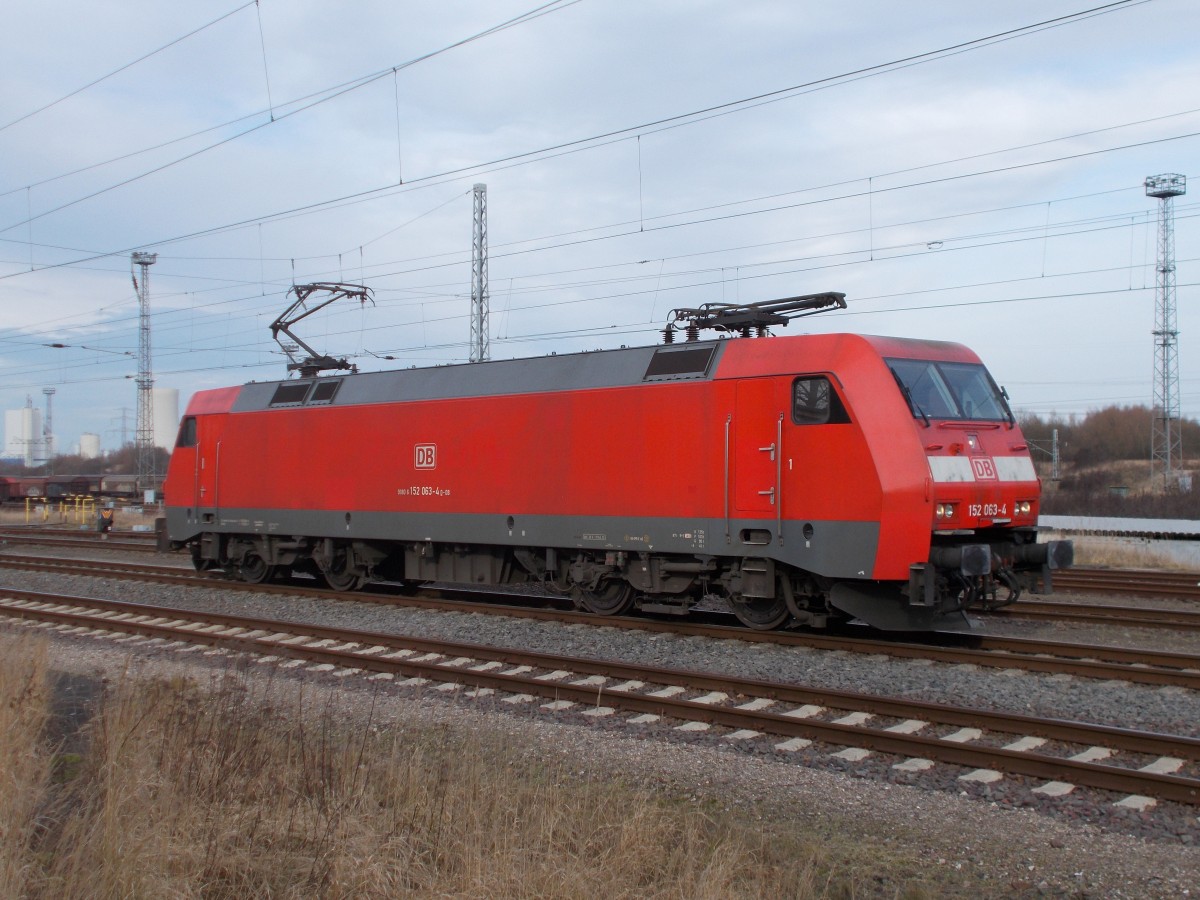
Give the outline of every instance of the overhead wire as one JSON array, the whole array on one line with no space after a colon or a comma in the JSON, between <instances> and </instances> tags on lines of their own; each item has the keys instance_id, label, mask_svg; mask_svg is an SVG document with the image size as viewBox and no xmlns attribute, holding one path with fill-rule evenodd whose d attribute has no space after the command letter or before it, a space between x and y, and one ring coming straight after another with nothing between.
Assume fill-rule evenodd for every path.
<instances>
[{"instance_id":1,"label":"overhead wire","mask_svg":"<svg viewBox=\"0 0 1200 900\"><path fill-rule=\"evenodd\" d=\"M523 160L550 155L614 138L626 139L654 128L675 127L697 117L731 113L750 103L830 87L846 79L856 79L884 74L894 69L932 61L1004 40L1009 40L1147 3L1153 0L1116 0L1106 4L933 50L763 93L656 120L497 159L409 179L403 187L408 190L425 183L473 172L493 171ZM141 246L157 246L273 219L302 210L308 210L397 189L392 184L301 207L168 239L146 243ZM29 221L48 215L186 160L272 123L259 124L236 135L114 185L33 216ZM404 64L408 66L463 44L511 26L534 15L530 13ZM394 67L364 78L352 86L306 106L280 116L285 117L312 107L391 73ZM0 228L0 233L29 223L19 221L5 228ZM554 6L564 0L556 0L545 7ZM566 0L568 6L580 0Z\"/></svg>"},{"instance_id":2,"label":"overhead wire","mask_svg":"<svg viewBox=\"0 0 1200 900\"><path fill-rule=\"evenodd\" d=\"M283 120L316 107L374 82L384 77L465 45L583 1L581 0L552 0L546 4L446 46L347 83L346 87L326 92L317 99L291 110L277 114L271 109L269 119L206 146L87 194L38 213L6 227L0 227L0 233L25 225L175 166Z\"/></svg>"},{"instance_id":3,"label":"overhead wire","mask_svg":"<svg viewBox=\"0 0 1200 900\"><path fill-rule=\"evenodd\" d=\"M969 300L931 306L914 306L877 310L857 311L848 314L865 315L913 311L934 308L938 309L985 306L1039 301L1066 300L1103 295L1115 295L1128 294L1128 290L1068 292L1054 294L1042 294L984 300ZM615 325L553 331L492 340L499 345L530 343L591 335L620 336L651 333L659 330L642 323L629 323L625 325ZM252 363L228 363L217 366L205 366L163 370L158 371L163 375L197 374L236 370L259 369L269 366L279 366L276 360ZM455 341L447 343L418 347L401 347L383 351L387 353L407 353L410 360L418 357L410 355L419 350L453 349L466 348L466 342ZM126 375L97 378L93 376L83 379L60 379L54 384L63 385L128 380L134 376ZM44 383L43 380L32 380L24 384L10 386L25 389ZM1045 401L1040 403L1030 403L1023 406L1061 405L1061 401ZM1200 284L1188 282L1178 287L1194 287ZM257 352L261 355L261 349L248 348L243 352ZM196 352L190 349L177 352L184 354Z\"/></svg>"},{"instance_id":4,"label":"overhead wire","mask_svg":"<svg viewBox=\"0 0 1200 900\"><path fill-rule=\"evenodd\" d=\"M884 172L801 188L653 215L650 220L659 220L775 199L910 173L1077 139L1200 113L1200 108L1192 108L1176 112L1041 140ZM556 239L562 237L631 225L634 219L492 244L493 249ZM93 254L93 258L115 255L115 251L101 251L39 243L32 245L41 248ZM275 261L328 259L338 254L334 251L308 256L273 257ZM1062 202L1086 196L1099 196L1098 191L1089 194L1038 202L1032 205ZM213 260L251 259L248 257L192 257L174 256L173 258L189 258ZM462 251L411 257L410 261L453 255ZM24 244L31 243L13 238L0 237L0 242ZM251 221L230 227L243 227L258 223ZM1133 188L1115 188L1108 191L1112 193ZM377 238L358 245L365 246L375 242Z\"/></svg>"},{"instance_id":5,"label":"overhead wire","mask_svg":"<svg viewBox=\"0 0 1200 900\"><path fill-rule=\"evenodd\" d=\"M1128 213L1113 213L1056 223L1053 235L1040 225L1034 225L981 232L953 235L941 234L941 241L953 243L971 241L975 242L961 249L975 249L996 245L999 241L979 243L981 239L1025 234L1028 240L1055 239L1101 229L1082 229L1074 226L1115 221L1119 224L1102 230L1110 230L1114 227L1131 227ZM632 275L622 277L551 283L515 290L517 296L618 283L649 279L651 275ZM739 268L748 270L788 264L803 260L814 261L835 256L852 256L862 251L852 249L833 254L803 257L794 256L740 263ZM997 210L959 212L952 216L931 217L930 219L909 221L876 226L881 231L954 218L961 218L989 213ZM862 228L793 237L785 241L768 242L765 246L781 243L794 243L819 240L862 233ZM884 245L879 248L881 253L907 248L917 248L917 255L924 255L920 250L928 244L923 238L900 245ZM580 270L549 273L523 273L512 277L524 280L546 277L553 274L569 274L574 271L588 271L598 267L585 267ZM702 269L667 272L666 277L673 279L715 270L715 266ZM677 259L711 255L741 248L721 248L700 253L679 254L668 258ZM418 302L429 302L429 292L437 289L437 284L394 289L408 291L423 291L426 295ZM1190 212L1196 204L1186 204L1181 208L1182 218L1191 218L1195 214ZM640 264L631 261L609 265L602 268L624 267ZM181 310L168 310L154 313L156 318L175 314ZM241 299L216 301L218 305L241 302ZM63 323L60 317L52 323L60 328ZM202 309L204 305L191 305L188 310ZM232 284L234 279L216 279ZM377 287L377 293L390 289ZM131 316L125 322L135 321L135 317ZM1046 200L1027 205L1037 206ZM460 299L461 295L453 295L452 299ZM1094 192L1091 196L1109 192ZM900 257L891 256L887 259L896 259ZM198 292L186 292L191 296ZM205 276L182 276L190 278ZM28 325L23 331L28 333ZM1065 202L1061 199L1052 202Z\"/></svg>"},{"instance_id":6,"label":"overhead wire","mask_svg":"<svg viewBox=\"0 0 1200 900\"><path fill-rule=\"evenodd\" d=\"M949 304L939 304L935 307L915 307L889 308L884 310L864 311L857 308L861 304L875 299L908 296L916 294L985 286L993 286L1053 278L1071 277L1120 270L1126 267L1110 267L1105 269L1095 269L1061 273L1049 276L1033 276L1025 278L1006 279L967 285L958 285L903 292L887 295L867 296L856 298L856 307L854 314L863 313L909 311L913 309L940 308L951 308L958 306L986 305L993 302L1009 302L1012 298L996 301L967 301ZM600 297L577 297L553 301L548 303L533 303L526 305L513 307L514 311L523 311L592 302L606 301L648 294L650 289L643 291L626 292L622 294L607 294ZM1107 291L1097 290L1079 291L1072 293L1065 292L1053 295L1038 295L1054 298L1073 297L1150 290L1149 286L1142 288L1125 288ZM827 266L809 267L798 270L792 270L790 274L800 271L812 271L822 268L840 268L846 265L860 264L865 261L861 259L845 262L832 262ZM719 282L710 281L695 281L666 288L670 290L693 289L697 287L714 286ZM466 313L456 312L449 315L424 320L426 324L466 319ZM569 334L575 331L582 333L598 332L609 333L605 327L554 332L557 334ZM248 352L261 352L261 342L254 342L228 349L238 349L242 346ZM790 272L771 272L764 275L755 275L747 276L747 281L763 277L776 277ZM394 328L410 327L403 323L377 328L377 334ZM179 352L196 352L211 348L192 346L182 348ZM391 348L380 351L385 353L402 352L403 348ZM466 346L465 341L456 341L446 346ZM702 275L710 269L680 274ZM1041 239L1036 235L1030 235L1021 240L1036 240ZM340 337L344 332L332 332L329 337ZM972 245L961 249L979 249L980 245ZM518 335L511 340L515 341L524 340L523 336ZM827 254L821 258L828 259L835 255ZM260 317L264 313L254 313L253 317ZM899 258L892 256L883 258L889 260ZM854 251L861 257L863 251ZM924 255L919 252L906 255ZM1014 298L1018 299L1037 299L1035 298ZM938 252L951 252L946 249Z\"/></svg>"},{"instance_id":7,"label":"overhead wire","mask_svg":"<svg viewBox=\"0 0 1200 900\"><path fill-rule=\"evenodd\" d=\"M1120 219L1124 225L1125 213L1115 213L1110 215L1080 220L1074 220L1057 223L1055 232L1052 236L1040 226L1034 226L964 235L941 235L945 240L954 241L977 240L982 236L1012 234L1034 232L1035 239L1045 239L1051 237L1060 237L1068 235L1063 229L1079 223ZM630 280L646 276L627 276L617 279L593 279L589 282L572 282L543 285L533 289L524 289L517 293L527 293L532 290L541 291L560 289L564 287L574 287ZM863 229L851 229L844 231L794 237L785 242L768 242L768 245L780 243L794 243L809 240L814 240L857 233ZM768 260L742 263L741 267L748 269L761 266L781 264L798 257L788 257L778 260ZM712 255L730 250L744 248L720 248L697 253L682 254L671 258L673 259ZM880 226L880 230L899 227L906 227L930 220L916 220L912 222L903 222ZM969 211L951 216L933 217L932 221L976 215L986 211ZM544 277L550 273L523 273L514 277L525 280ZM429 291L435 290L437 286L427 286L423 288L415 287L395 289L407 291L423 291L427 297ZM638 263L630 262L612 264L603 268L633 265ZM215 279L233 285L236 279ZM667 277L678 277L683 273L671 272ZM583 267L582 272L597 267ZM1191 209L1193 205L1186 205L1183 210ZM198 292L187 292L190 296ZM61 318L54 323L61 324ZM184 276L190 278L203 276ZM980 246L977 242L974 246Z\"/></svg>"},{"instance_id":8,"label":"overhead wire","mask_svg":"<svg viewBox=\"0 0 1200 900\"><path fill-rule=\"evenodd\" d=\"M50 109L59 104L107 80L200 33L251 6L257 6L258 0L248 0L250 1L189 32L123 65L52 101L0 126L0 132Z\"/></svg>"},{"instance_id":9,"label":"overhead wire","mask_svg":"<svg viewBox=\"0 0 1200 900\"><path fill-rule=\"evenodd\" d=\"M770 207L644 227L532 248L490 255L497 258L583 245L641 234L797 209L867 196L869 191L862 189L830 196ZM1103 154L1147 147L1178 140L1193 139L1200 136L1199 131L1089 151L940 177L869 189L873 194L890 193L956 182L971 178L1005 173L1093 157ZM36 271L74 266L80 263L112 256L123 256L137 248L127 248L120 251L99 253L80 260L41 265ZM142 243L140 247L158 247L188 239L213 234L214 230L206 230L156 242ZM457 261L385 273L381 275L397 275L457 265ZM1 280L27 275L27 270L0 275ZM259 220L246 220L228 228L248 227ZM862 183L863 178L841 181L839 185Z\"/></svg>"},{"instance_id":10,"label":"overhead wire","mask_svg":"<svg viewBox=\"0 0 1200 900\"><path fill-rule=\"evenodd\" d=\"M779 209L787 209L793 207L789 206L780 207L766 210L756 210L744 213L740 213L737 215L753 215L776 211ZM1033 165L1046 164L1049 162L1054 162L1061 161L1065 159L1073 159L1093 154L1081 154L1061 158L1056 160L1043 161L1036 163L1030 163L1025 165ZM1095 151L1095 153L1106 152L1111 152L1117 149L1126 149L1129 147L1144 146L1150 143L1158 143L1158 141L1127 145L1128 146L1121 148L1109 148L1105 150ZM1161 140L1175 140L1186 137L1194 137L1195 134L1170 137ZM1025 167L1026 166L1007 167L989 171L994 172L1007 171L1011 168L1021 168ZM845 197L833 199L845 199L855 197L862 197L860 192L855 194L847 194ZM687 222L663 227L680 227L686 224L698 224L695 222ZM923 184L927 183L929 184L938 183L944 180L954 180L953 177L948 179L937 179L930 182L920 183ZM700 221L718 221L726 217L715 217L711 219L699 220ZM541 247L535 249L538 251L556 248L552 247ZM386 277L390 274L397 274L395 273L385 273L377 277ZM754 202L758 202L756 199L749 201L738 201L739 203ZM564 244L557 246L572 246L575 242ZM956 176L954 178L963 177L970 177L970 175ZM900 186L896 189L899 189L907 186ZM1122 5L1120 4L1111 4L1114 5ZM386 236L385 234L379 239ZM900 170L903 171L910 171L908 170ZM408 274L406 273L398 273L401 274Z\"/></svg>"}]
</instances>

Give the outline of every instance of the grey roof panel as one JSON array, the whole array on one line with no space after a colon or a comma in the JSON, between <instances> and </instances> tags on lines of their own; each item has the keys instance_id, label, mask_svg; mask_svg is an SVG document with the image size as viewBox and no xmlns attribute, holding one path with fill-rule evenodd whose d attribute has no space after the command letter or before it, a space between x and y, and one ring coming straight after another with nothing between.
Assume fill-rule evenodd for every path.
<instances>
[{"instance_id":1,"label":"grey roof panel","mask_svg":"<svg viewBox=\"0 0 1200 900\"><path fill-rule=\"evenodd\" d=\"M332 401L319 404L341 406L406 401L513 395L630 386L644 383L656 353L674 353L681 349L680 345L661 345L625 349L434 367L405 369L318 378L317 382L340 381ZM234 412L294 407L304 403L272 403L279 385L297 382L252 382L243 387L233 407ZM726 341L691 343L688 347L714 346L713 360L702 373L682 373L671 380L704 380L712 378ZM662 382L662 377L651 377L655 381ZM307 402L312 405L312 391Z\"/></svg>"}]
</instances>

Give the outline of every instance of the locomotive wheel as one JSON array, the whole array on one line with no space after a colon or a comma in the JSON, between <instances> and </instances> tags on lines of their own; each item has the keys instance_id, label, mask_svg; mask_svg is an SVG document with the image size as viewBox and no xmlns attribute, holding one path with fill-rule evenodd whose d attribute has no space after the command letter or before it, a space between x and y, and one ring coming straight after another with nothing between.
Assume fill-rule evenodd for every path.
<instances>
[{"instance_id":1,"label":"locomotive wheel","mask_svg":"<svg viewBox=\"0 0 1200 900\"><path fill-rule=\"evenodd\" d=\"M343 571L339 572L327 571L321 573L321 577L330 589L341 592L359 591L366 583L366 576Z\"/></svg>"},{"instance_id":2,"label":"locomotive wheel","mask_svg":"<svg viewBox=\"0 0 1200 900\"><path fill-rule=\"evenodd\" d=\"M269 565L256 552L250 551L244 555L238 567L238 574L243 581L253 584L259 584L270 580L274 573L273 567Z\"/></svg>"},{"instance_id":3,"label":"locomotive wheel","mask_svg":"<svg viewBox=\"0 0 1200 900\"><path fill-rule=\"evenodd\" d=\"M218 564L216 561L202 558L199 544L193 544L191 547L191 557L195 571L204 571L218 568Z\"/></svg>"},{"instance_id":4,"label":"locomotive wheel","mask_svg":"<svg viewBox=\"0 0 1200 900\"><path fill-rule=\"evenodd\" d=\"M735 615L743 624L752 629L765 631L777 628L786 621L790 614L786 602L781 598L755 598L731 597L729 602Z\"/></svg>"},{"instance_id":5,"label":"locomotive wheel","mask_svg":"<svg viewBox=\"0 0 1200 900\"><path fill-rule=\"evenodd\" d=\"M624 581L610 580L602 583L598 591L579 590L579 599L585 609L599 615L622 615L632 607L634 595L632 587Z\"/></svg>"}]
</instances>

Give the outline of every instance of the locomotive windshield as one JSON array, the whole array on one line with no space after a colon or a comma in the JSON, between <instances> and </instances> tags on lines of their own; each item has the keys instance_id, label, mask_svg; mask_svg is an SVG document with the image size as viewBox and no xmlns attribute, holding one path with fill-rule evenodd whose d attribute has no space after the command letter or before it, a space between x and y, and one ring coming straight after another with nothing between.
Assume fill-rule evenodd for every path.
<instances>
[{"instance_id":1,"label":"locomotive windshield","mask_svg":"<svg viewBox=\"0 0 1200 900\"><path fill-rule=\"evenodd\" d=\"M983 421L1014 421L1002 392L996 386L984 366L978 364L938 361L899 359L888 359L887 363L900 386L914 416L918 418Z\"/></svg>"}]
</instances>

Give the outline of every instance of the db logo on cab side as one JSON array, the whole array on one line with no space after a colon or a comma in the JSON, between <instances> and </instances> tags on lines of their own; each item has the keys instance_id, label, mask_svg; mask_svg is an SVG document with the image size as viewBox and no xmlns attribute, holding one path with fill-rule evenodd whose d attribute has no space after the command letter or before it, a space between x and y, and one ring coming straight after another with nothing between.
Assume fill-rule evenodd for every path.
<instances>
[{"instance_id":1,"label":"db logo on cab side","mask_svg":"<svg viewBox=\"0 0 1200 900\"><path fill-rule=\"evenodd\" d=\"M419 444L415 446L415 455L414 464L416 469L432 469L436 468L436 459L437 453L435 444Z\"/></svg>"}]
</instances>

